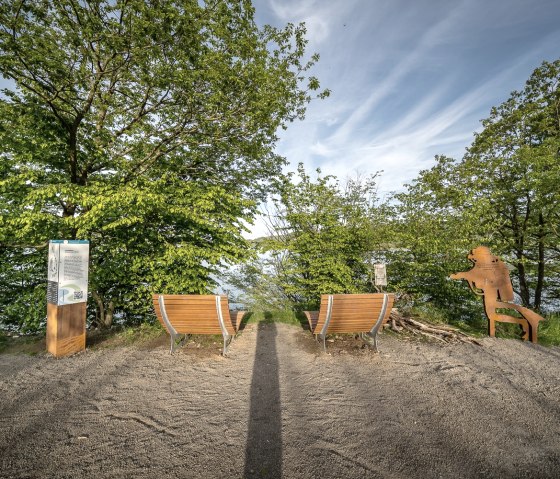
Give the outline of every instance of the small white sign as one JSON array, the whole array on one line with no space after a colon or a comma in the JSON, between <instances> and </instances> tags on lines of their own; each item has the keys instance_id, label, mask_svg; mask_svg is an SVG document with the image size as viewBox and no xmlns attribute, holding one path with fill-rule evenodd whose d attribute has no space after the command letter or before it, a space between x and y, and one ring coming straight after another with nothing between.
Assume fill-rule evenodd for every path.
<instances>
[{"instance_id":1,"label":"small white sign","mask_svg":"<svg viewBox=\"0 0 560 479\"><path fill-rule=\"evenodd\" d=\"M54 240L50 242L49 249L48 281L49 279L48 300L52 304L62 305L79 303L87 301L88 283L89 247L89 241L71 240Z\"/></svg>"},{"instance_id":2,"label":"small white sign","mask_svg":"<svg viewBox=\"0 0 560 479\"><path fill-rule=\"evenodd\" d=\"M58 282L58 277L60 257L60 243L50 242L49 245L48 273L48 281Z\"/></svg>"},{"instance_id":3,"label":"small white sign","mask_svg":"<svg viewBox=\"0 0 560 479\"><path fill-rule=\"evenodd\" d=\"M374 267L375 279L374 277L375 285L378 286L387 286L386 264L375 264Z\"/></svg>"}]
</instances>

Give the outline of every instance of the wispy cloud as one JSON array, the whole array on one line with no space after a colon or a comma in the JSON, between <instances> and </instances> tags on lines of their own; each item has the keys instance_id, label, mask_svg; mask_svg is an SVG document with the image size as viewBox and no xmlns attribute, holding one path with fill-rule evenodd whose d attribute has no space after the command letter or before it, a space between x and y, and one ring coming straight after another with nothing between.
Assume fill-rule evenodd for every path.
<instances>
[{"instance_id":1,"label":"wispy cloud","mask_svg":"<svg viewBox=\"0 0 560 479\"><path fill-rule=\"evenodd\" d=\"M490 108L506 100L511 90L521 88L533 69L546 59L558 59L560 4L557 0L490 2L486 0L465 0L458 2L443 0L391 0L355 0L351 2L331 0L256 0L256 7L267 6L272 23L307 21L311 50L320 52L321 58L313 72L333 93L328 100L314 102L309 106L305 121L282 133L277 151L288 158L293 168L299 162L303 162L309 171L319 166L323 172L343 178L355 171L369 173L384 170L380 187L382 193L400 189L415 178L420 170L432 166L434 155L443 154L459 159L473 140L473 132L481 129L480 120L488 116Z\"/></svg>"},{"instance_id":2,"label":"wispy cloud","mask_svg":"<svg viewBox=\"0 0 560 479\"><path fill-rule=\"evenodd\" d=\"M456 24L459 18L459 9L457 9L428 29L413 49L402 58L397 64L384 78L380 84L372 83L369 87L374 91L363 101L357 107L337 130L330 139L335 142L347 142L357 128L361 124L371 115L373 110L389 95L398 95L401 81L417 67L424 57L426 52L436 44L442 35Z\"/></svg>"},{"instance_id":3,"label":"wispy cloud","mask_svg":"<svg viewBox=\"0 0 560 479\"><path fill-rule=\"evenodd\" d=\"M296 23L304 22L306 25L310 47L314 48L319 46L331 38L332 32L332 25L345 14L344 12L351 11L357 0L348 0L344 2L328 2L316 0L271 0L269 3L271 9L279 20L285 23L289 22Z\"/></svg>"}]
</instances>

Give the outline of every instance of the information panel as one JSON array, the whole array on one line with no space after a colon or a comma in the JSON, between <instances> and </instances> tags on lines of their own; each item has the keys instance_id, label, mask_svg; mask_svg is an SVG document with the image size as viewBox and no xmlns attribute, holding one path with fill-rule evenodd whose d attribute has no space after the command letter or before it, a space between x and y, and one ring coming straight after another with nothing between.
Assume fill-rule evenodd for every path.
<instances>
[{"instance_id":1,"label":"information panel","mask_svg":"<svg viewBox=\"0 0 560 479\"><path fill-rule=\"evenodd\" d=\"M89 247L89 242L85 240L51 240L49 246L48 276L47 299L48 303L59 305L75 304L87 301L88 281Z\"/></svg>"},{"instance_id":2,"label":"information panel","mask_svg":"<svg viewBox=\"0 0 560 479\"><path fill-rule=\"evenodd\" d=\"M378 286L387 286L386 264L375 264L374 268L375 278L375 285Z\"/></svg>"}]
</instances>

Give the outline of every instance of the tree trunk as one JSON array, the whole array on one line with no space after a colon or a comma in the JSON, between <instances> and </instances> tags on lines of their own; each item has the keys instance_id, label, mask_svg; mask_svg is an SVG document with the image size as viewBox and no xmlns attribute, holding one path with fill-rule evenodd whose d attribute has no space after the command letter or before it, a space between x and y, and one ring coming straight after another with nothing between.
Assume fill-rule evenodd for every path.
<instances>
[{"instance_id":1,"label":"tree trunk","mask_svg":"<svg viewBox=\"0 0 560 479\"><path fill-rule=\"evenodd\" d=\"M105 307L104 298L99 293L92 291L92 295L97 304L98 314L98 326L103 329L109 329L112 325L114 314L114 305L113 301L109 301L109 303Z\"/></svg>"},{"instance_id":2,"label":"tree trunk","mask_svg":"<svg viewBox=\"0 0 560 479\"><path fill-rule=\"evenodd\" d=\"M527 281L525 264L524 261L524 253L525 239L524 232L516 221L514 222L513 229L515 236L515 253L517 260L516 269L517 267L519 286L519 292L523 306L530 307L530 293Z\"/></svg>"},{"instance_id":3,"label":"tree trunk","mask_svg":"<svg viewBox=\"0 0 560 479\"><path fill-rule=\"evenodd\" d=\"M517 251L517 265L518 277L520 289L520 295L522 302L523 306L530 308L530 294L528 285L526 277L526 271L525 266L523 260L523 254L521 251Z\"/></svg>"},{"instance_id":4,"label":"tree trunk","mask_svg":"<svg viewBox=\"0 0 560 479\"><path fill-rule=\"evenodd\" d=\"M78 177L77 172L77 158L78 154L77 143L77 129L73 124L69 131L68 146L68 155L69 167L70 179L72 184L77 184Z\"/></svg>"},{"instance_id":5,"label":"tree trunk","mask_svg":"<svg viewBox=\"0 0 560 479\"><path fill-rule=\"evenodd\" d=\"M539 224L538 247L538 259L537 280L537 284L535 289L534 308L540 310L541 305L542 293L544 285L545 269L545 233L544 229L545 223L544 217L541 212L539 215Z\"/></svg>"},{"instance_id":6,"label":"tree trunk","mask_svg":"<svg viewBox=\"0 0 560 479\"><path fill-rule=\"evenodd\" d=\"M511 205L510 219L511 223L510 226L513 242L512 247L516 260L515 266L517 271L519 286L519 293L523 305L529 308L530 295L527 283L525 265L523 261L524 255L524 248L525 238L524 229L520 221L518 209L516 204Z\"/></svg>"}]
</instances>

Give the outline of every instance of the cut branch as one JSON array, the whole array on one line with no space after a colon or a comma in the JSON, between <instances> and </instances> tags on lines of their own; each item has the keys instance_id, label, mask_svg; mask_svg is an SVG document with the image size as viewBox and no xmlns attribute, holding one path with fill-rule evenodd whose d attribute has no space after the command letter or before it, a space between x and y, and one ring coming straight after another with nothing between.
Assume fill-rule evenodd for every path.
<instances>
[{"instance_id":1,"label":"cut branch","mask_svg":"<svg viewBox=\"0 0 560 479\"><path fill-rule=\"evenodd\" d=\"M450 343L454 343L458 342L475 344L481 346L481 343L472 337L465 334L455 328L445 325L426 324L422 322L403 315L395 307L391 312L389 321L385 326L396 332L400 333L406 331L416 336L423 336L441 342Z\"/></svg>"}]
</instances>

